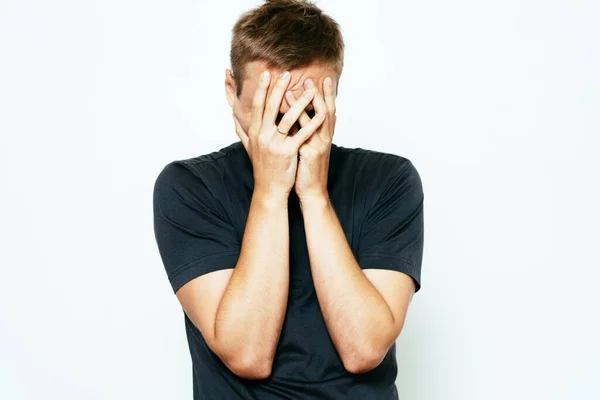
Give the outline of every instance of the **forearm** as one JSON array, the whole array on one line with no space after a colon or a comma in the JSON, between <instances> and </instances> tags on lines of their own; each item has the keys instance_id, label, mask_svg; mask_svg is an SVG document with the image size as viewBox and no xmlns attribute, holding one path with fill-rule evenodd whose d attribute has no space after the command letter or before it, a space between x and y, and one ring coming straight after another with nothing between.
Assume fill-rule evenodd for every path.
<instances>
[{"instance_id":1,"label":"forearm","mask_svg":"<svg viewBox=\"0 0 600 400\"><path fill-rule=\"evenodd\" d=\"M225 346L229 355L237 358L242 365L256 365L270 367L279 338L286 310L289 282L289 230L287 198L273 198L254 191L248 215L239 258L218 308L215 320L215 338L221 347Z\"/></svg>"},{"instance_id":2,"label":"forearm","mask_svg":"<svg viewBox=\"0 0 600 400\"><path fill-rule=\"evenodd\" d=\"M390 328L393 324L393 315L385 300L364 274L356 261L335 211L328 198L324 197L315 201L305 202L302 205L309 258L315 287L321 310L334 345L348 370L358 372L366 365L374 366L379 363L387 350L392 333Z\"/></svg>"}]
</instances>

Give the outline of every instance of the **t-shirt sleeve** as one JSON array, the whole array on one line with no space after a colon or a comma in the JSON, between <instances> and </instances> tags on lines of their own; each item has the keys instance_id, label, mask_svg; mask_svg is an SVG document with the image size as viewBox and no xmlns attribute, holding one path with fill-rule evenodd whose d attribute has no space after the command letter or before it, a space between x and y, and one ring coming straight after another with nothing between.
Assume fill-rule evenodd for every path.
<instances>
[{"instance_id":1,"label":"t-shirt sleeve","mask_svg":"<svg viewBox=\"0 0 600 400\"><path fill-rule=\"evenodd\" d=\"M234 227L225 215L223 208L217 201L211 187L220 184L190 171L185 166L173 161L161 171L155 182L153 194L154 232L160 255L170 283L174 292L192 279L213 271L235 267L240 252L240 244Z\"/></svg>"},{"instance_id":2,"label":"t-shirt sleeve","mask_svg":"<svg viewBox=\"0 0 600 400\"><path fill-rule=\"evenodd\" d=\"M421 180L418 172L410 160L402 159L404 161L396 163L385 183L381 186L375 198L374 203L367 212L361 229L357 254L357 261L362 269L373 268L394 270L405 273L412 277L415 283L417 292L421 286L421 268L423 252L424 230L423 203L424 197Z\"/></svg>"}]
</instances>

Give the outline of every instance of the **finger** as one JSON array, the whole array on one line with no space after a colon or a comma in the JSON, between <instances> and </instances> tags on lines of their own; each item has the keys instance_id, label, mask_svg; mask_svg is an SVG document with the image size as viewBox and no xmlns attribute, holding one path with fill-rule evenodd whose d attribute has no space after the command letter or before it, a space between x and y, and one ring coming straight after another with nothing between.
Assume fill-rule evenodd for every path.
<instances>
[{"instance_id":1,"label":"finger","mask_svg":"<svg viewBox=\"0 0 600 400\"><path fill-rule=\"evenodd\" d=\"M305 110L306 106L303 108L299 118L298 119L300 126L303 127L307 125L310 121L311 119L309 115L307 114ZM294 95L291 91L287 91L286 96L287 101L290 105L294 105L297 101ZM313 91L313 95L314 97L314 93Z\"/></svg>"},{"instance_id":2,"label":"finger","mask_svg":"<svg viewBox=\"0 0 600 400\"><path fill-rule=\"evenodd\" d=\"M306 90L300 98L300 99L296 101L284 115L281 120L278 126L278 130L283 133L283 132L288 133L293 124L297 121L301 114L309 103L314 95L314 90ZM289 90L287 93L291 93Z\"/></svg>"},{"instance_id":3,"label":"finger","mask_svg":"<svg viewBox=\"0 0 600 400\"><path fill-rule=\"evenodd\" d=\"M310 121L307 125L302 128L294 135L290 137L290 142L293 143L294 148L297 149L313 134L314 134L319 127L325 119L325 113L317 113Z\"/></svg>"},{"instance_id":4,"label":"finger","mask_svg":"<svg viewBox=\"0 0 600 400\"><path fill-rule=\"evenodd\" d=\"M307 79L304 83L304 88L311 90L316 90L316 92L312 102L315 109L316 113L321 113L328 114L328 109L323 97L320 92L316 87L311 79Z\"/></svg>"},{"instance_id":5,"label":"finger","mask_svg":"<svg viewBox=\"0 0 600 400\"><path fill-rule=\"evenodd\" d=\"M331 77L326 77L323 83L323 90L325 102L331 116L336 116L335 93L335 88L333 84L333 81Z\"/></svg>"},{"instance_id":6,"label":"finger","mask_svg":"<svg viewBox=\"0 0 600 400\"><path fill-rule=\"evenodd\" d=\"M234 121L236 134L237 134L246 149L247 149L249 141L249 138L247 134L243 129L240 122L235 115L232 112L232 116Z\"/></svg>"},{"instance_id":7,"label":"finger","mask_svg":"<svg viewBox=\"0 0 600 400\"><path fill-rule=\"evenodd\" d=\"M266 103L265 110L263 116L263 127L265 124L269 124L269 126L275 126L275 122L280 109L281 103L285 92L289 83L290 77L290 73L286 71L286 72L280 75L275 84L274 88L268 98Z\"/></svg>"},{"instance_id":8,"label":"finger","mask_svg":"<svg viewBox=\"0 0 600 400\"><path fill-rule=\"evenodd\" d=\"M251 136L258 133L262 124L263 115L265 104L265 100L268 88L271 80L271 76L269 71L264 71L261 75L256 89L253 98L251 109L251 122L249 130L249 135Z\"/></svg>"},{"instance_id":9,"label":"finger","mask_svg":"<svg viewBox=\"0 0 600 400\"><path fill-rule=\"evenodd\" d=\"M331 114L330 114L324 99L319 90L317 90L313 99L312 103L314 107L316 113L322 114L331 119ZM307 79L304 83L305 88L310 89L316 89L316 87L311 79ZM332 132L328 132L327 135L332 135Z\"/></svg>"}]
</instances>

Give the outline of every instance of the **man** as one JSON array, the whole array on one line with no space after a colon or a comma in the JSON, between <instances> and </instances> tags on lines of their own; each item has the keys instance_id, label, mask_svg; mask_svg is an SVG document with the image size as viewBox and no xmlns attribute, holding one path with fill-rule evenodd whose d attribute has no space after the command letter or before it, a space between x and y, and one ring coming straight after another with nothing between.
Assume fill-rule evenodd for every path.
<instances>
[{"instance_id":1,"label":"man","mask_svg":"<svg viewBox=\"0 0 600 400\"><path fill-rule=\"evenodd\" d=\"M208 154L169 163L157 177L154 194L155 236L170 283L184 311L186 331L193 364L194 399L397 399L395 341L401 331L413 293L419 290L423 243L423 192L419 175L409 159L391 154L332 144L335 124L335 97L343 63L343 40L337 23L312 4L298 0L272 0L240 17L233 30L231 53L232 70L226 70L226 98L232 108L235 129L240 141Z\"/></svg>"}]
</instances>

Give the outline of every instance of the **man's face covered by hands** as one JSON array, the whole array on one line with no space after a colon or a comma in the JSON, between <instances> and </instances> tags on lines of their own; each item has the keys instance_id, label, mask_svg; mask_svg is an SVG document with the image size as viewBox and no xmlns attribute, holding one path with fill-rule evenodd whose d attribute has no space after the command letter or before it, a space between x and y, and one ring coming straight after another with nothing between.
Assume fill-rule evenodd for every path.
<instances>
[{"instance_id":1,"label":"man's face covered by hands","mask_svg":"<svg viewBox=\"0 0 600 400\"><path fill-rule=\"evenodd\" d=\"M246 75L242 87L242 91L238 99L236 95L236 85L230 70L226 70L226 94L229 105L232 107L233 114L237 117L244 131L247 133L251 122L251 110L252 102L262 71L269 69L267 65L264 61L254 61L247 64L245 69ZM314 63L308 66L296 69L290 71L291 77L287 90L291 92L297 100L305 90L304 83L306 79L311 79L321 93L325 78L330 77L337 89L338 75L336 71L326 67L321 64ZM284 96L280 108L276 123L282 118L283 114L289 110L293 101L288 96ZM289 131L290 135L294 134L301 128L297 120ZM307 114L312 118L315 112L312 103L306 107ZM285 71L274 70L270 70L274 81ZM268 88L267 99L273 90L273 84Z\"/></svg>"}]
</instances>

